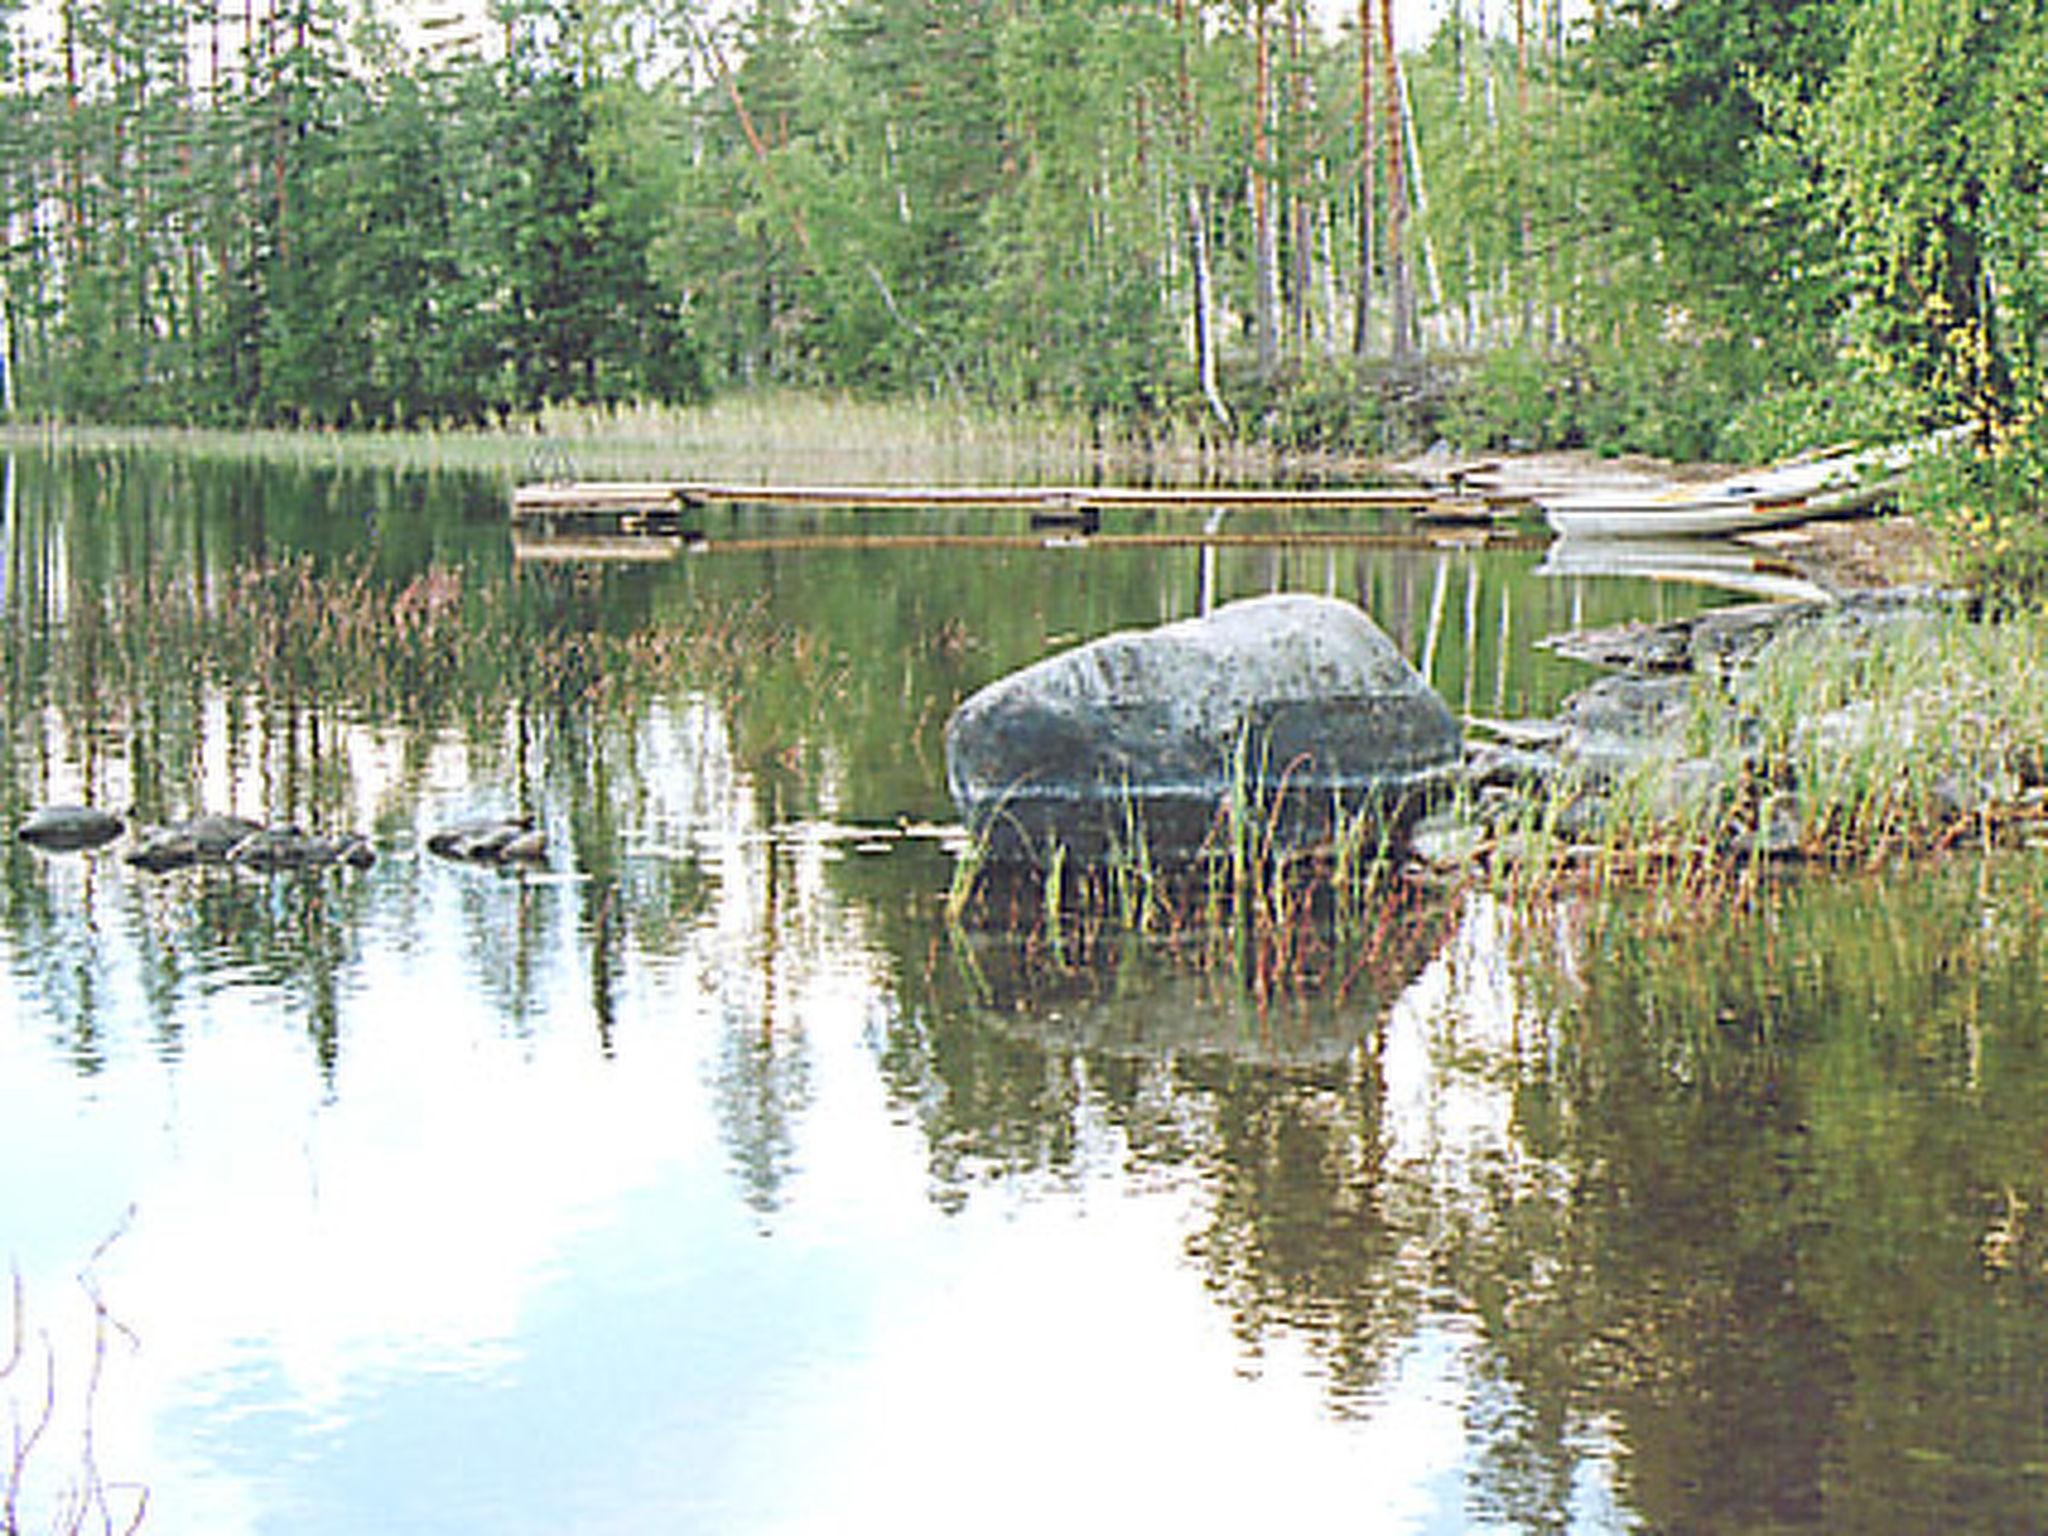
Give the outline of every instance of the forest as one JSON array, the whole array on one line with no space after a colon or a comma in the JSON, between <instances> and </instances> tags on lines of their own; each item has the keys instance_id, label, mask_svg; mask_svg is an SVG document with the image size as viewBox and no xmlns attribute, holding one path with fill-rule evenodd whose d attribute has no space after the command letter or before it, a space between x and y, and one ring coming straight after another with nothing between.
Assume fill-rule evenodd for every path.
<instances>
[{"instance_id":1,"label":"forest","mask_svg":"<svg viewBox=\"0 0 2048 1536\"><path fill-rule=\"evenodd\" d=\"M2048 304L2048 0L1437 0L1427 45L1397 53L1396 0L1362 0L1335 17L1298 0L577 0L498 0L485 27L448 46L412 46L364 0L0 0L0 404L16 419L370 428L506 422L549 403L687 402L737 390L790 387L1059 413L1284 446L1547 445L1728 457L1971 420L2002 507L2039 506L2048 459L2040 417Z\"/></svg>"}]
</instances>

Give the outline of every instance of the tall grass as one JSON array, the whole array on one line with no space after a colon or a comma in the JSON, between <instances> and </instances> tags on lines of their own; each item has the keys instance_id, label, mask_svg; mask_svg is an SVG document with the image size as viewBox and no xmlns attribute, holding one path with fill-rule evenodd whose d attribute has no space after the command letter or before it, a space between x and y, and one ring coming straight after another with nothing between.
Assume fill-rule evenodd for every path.
<instances>
[{"instance_id":1,"label":"tall grass","mask_svg":"<svg viewBox=\"0 0 2048 1536\"><path fill-rule=\"evenodd\" d=\"M1385 946L1402 904L1389 819L1381 809L1332 807L1333 836L1308 847L1291 844L1288 772L1273 782L1253 770L1242 744L1207 838L1192 854L1163 855L1146 835L1137 797L1122 798L1117 829L1100 859L1081 860L1056 841L1030 863L992 861L986 828L957 858L944 910L957 947L967 952L990 929L1053 968L1079 969L1119 957L1133 944L1199 970L1231 977L1264 1004L1281 996L1344 987Z\"/></svg>"},{"instance_id":2,"label":"tall grass","mask_svg":"<svg viewBox=\"0 0 2048 1536\"><path fill-rule=\"evenodd\" d=\"M1834 624L1785 632L1740 674L1697 679L1686 728L1610 783L1566 776L1497 822L1492 864L1495 887L1510 896L1542 896L1566 884L1595 888L1651 884L1699 902L1752 891L1777 859L1872 864L1969 842L1982 845L2042 836L2048 825L2048 620L2035 616L1992 623L1946 610L1866 625Z\"/></svg>"},{"instance_id":3,"label":"tall grass","mask_svg":"<svg viewBox=\"0 0 2048 1536\"><path fill-rule=\"evenodd\" d=\"M23 633L0 667L20 719L32 705L46 705L82 732L101 731L110 715L150 729L191 730L200 691L215 687L240 706L258 703L312 729L334 719L387 723L421 740L451 728L487 740L510 718L588 720L684 692L728 702L747 692L755 719L772 715L777 735L809 733L845 693L845 658L772 617L764 599L702 599L679 619L630 625L609 623L594 592L573 582L479 583L459 565L438 564L398 580L380 576L366 558L323 564L304 557L250 564L207 575L159 574L117 579L99 591L72 593L64 625L42 638Z\"/></svg>"},{"instance_id":4,"label":"tall grass","mask_svg":"<svg viewBox=\"0 0 2048 1536\"><path fill-rule=\"evenodd\" d=\"M192 457L275 463L296 467L466 471L524 480L609 478L731 480L739 483L1081 481L1109 471L1227 479L1286 470L1293 458L1257 445L1216 442L1203 432L1172 421L1134 430L1131 424L1047 409L989 409L954 399L871 400L847 394L780 390L732 394L698 405L549 406L490 427L370 431L116 427L58 421L0 424L0 446L173 452Z\"/></svg>"}]
</instances>

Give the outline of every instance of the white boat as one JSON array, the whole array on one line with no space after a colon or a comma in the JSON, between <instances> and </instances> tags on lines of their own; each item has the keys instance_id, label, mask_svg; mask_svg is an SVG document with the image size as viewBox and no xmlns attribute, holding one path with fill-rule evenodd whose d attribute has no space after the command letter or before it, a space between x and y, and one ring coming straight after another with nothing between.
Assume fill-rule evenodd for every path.
<instances>
[{"instance_id":1,"label":"white boat","mask_svg":"<svg viewBox=\"0 0 2048 1536\"><path fill-rule=\"evenodd\" d=\"M1568 537L1602 539L1728 535L1860 511L1886 496L1923 445L1915 445L1805 458L1713 482L1671 484L1647 488L1584 491L1534 498L1553 530Z\"/></svg>"}]
</instances>

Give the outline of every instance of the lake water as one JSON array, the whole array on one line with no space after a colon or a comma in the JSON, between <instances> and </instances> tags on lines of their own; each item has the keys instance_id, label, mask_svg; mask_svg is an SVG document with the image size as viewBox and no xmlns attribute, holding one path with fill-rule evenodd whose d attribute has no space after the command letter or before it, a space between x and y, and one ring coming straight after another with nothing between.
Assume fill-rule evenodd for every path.
<instances>
[{"instance_id":1,"label":"lake water","mask_svg":"<svg viewBox=\"0 0 2048 1536\"><path fill-rule=\"evenodd\" d=\"M1275 589L1359 600L1465 713L1533 715L1587 677L1531 642L1573 624L1674 613L1720 599L1704 588L1542 572L1540 548L1033 545L880 546L837 543L845 521L724 517L708 550L657 563L514 559L502 476L299 469L151 454L5 455L0 812L83 798L154 822L214 810L369 833L381 857L364 873L139 872L118 856L0 851L0 1252L18 1280L0 1357L18 1527L204 1532L1471 1531L2013 1531L2048 1526L2048 869L2023 856L1795 882L1711 923L1648 901L1509 912L1484 896L1404 901L1343 983L1261 1009L1228 974L1151 957L1083 971L943 920L958 838L943 785L942 723L973 687L1075 640ZM477 811L530 813L550 835L546 868L514 876L425 854L427 833Z\"/></svg>"}]
</instances>

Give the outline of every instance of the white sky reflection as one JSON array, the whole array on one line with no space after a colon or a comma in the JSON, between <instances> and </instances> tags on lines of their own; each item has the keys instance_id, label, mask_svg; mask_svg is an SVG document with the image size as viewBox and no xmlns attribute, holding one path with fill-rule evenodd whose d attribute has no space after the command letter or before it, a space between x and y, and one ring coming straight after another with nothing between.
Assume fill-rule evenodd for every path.
<instances>
[{"instance_id":1,"label":"white sky reflection","mask_svg":"<svg viewBox=\"0 0 2048 1536\"><path fill-rule=\"evenodd\" d=\"M716 878L672 956L629 952L616 977L609 1055L594 1018L589 947L573 882L528 887L400 852L371 873L370 910L340 984L338 1066L325 1080L301 996L249 977L191 989L175 1050L123 1025L96 1076L74 1073L48 1020L11 1019L0 1033L0 1155L8 1168L63 1170L0 1189L0 1227L67 1368L65 1446L91 1341L74 1272L132 1204L134 1217L101 1266L104 1295L140 1346L112 1350L94 1428L105 1475L149 1485L151 1533L396 1531L1037 1532L1054 1529L1466 1531L1475 1337L1463 1320L1424 1306L1364 1400L1337 1412L1313 1344L1280 1327L1253 1359L1187 1251L1214 1198L1197 1169L1127 1168L1117 1129L1087 1103L1077 1174L981 1180L953 1216L934 1203L930 1148L877 1071L877 1027L897 1005L879 953L828 878L834 848L763 828L714 715L686 703L647 722L632 845L655 861L696 849ZM1492 911L1479 906L1395 1005L1386 1027L1386 1149L1411 1176L1392 1200L1462 1202L1476 1162L1516 1157L1506 1091L1489 1071L1514 1044L1516 1004ZM52 863L48 899L92 911L116 995L142 995L120 870ZM786 1092L790 1139L770 1207L735 1163L727 1121L750 1090ZM478 933L537 934L514 1007ZM459 812L469 776L458 757L436 756L425 784L435 814ZM732 1086L733 1042L758 1044L784 1079ZM9 1007L26 994L12 933L0 935ZM1591 1476L1578 1529L1618 1524ZM1404 1232L1429 1230L1423 1210L1395 1213Z\"/></svg>"}]
</instances>

